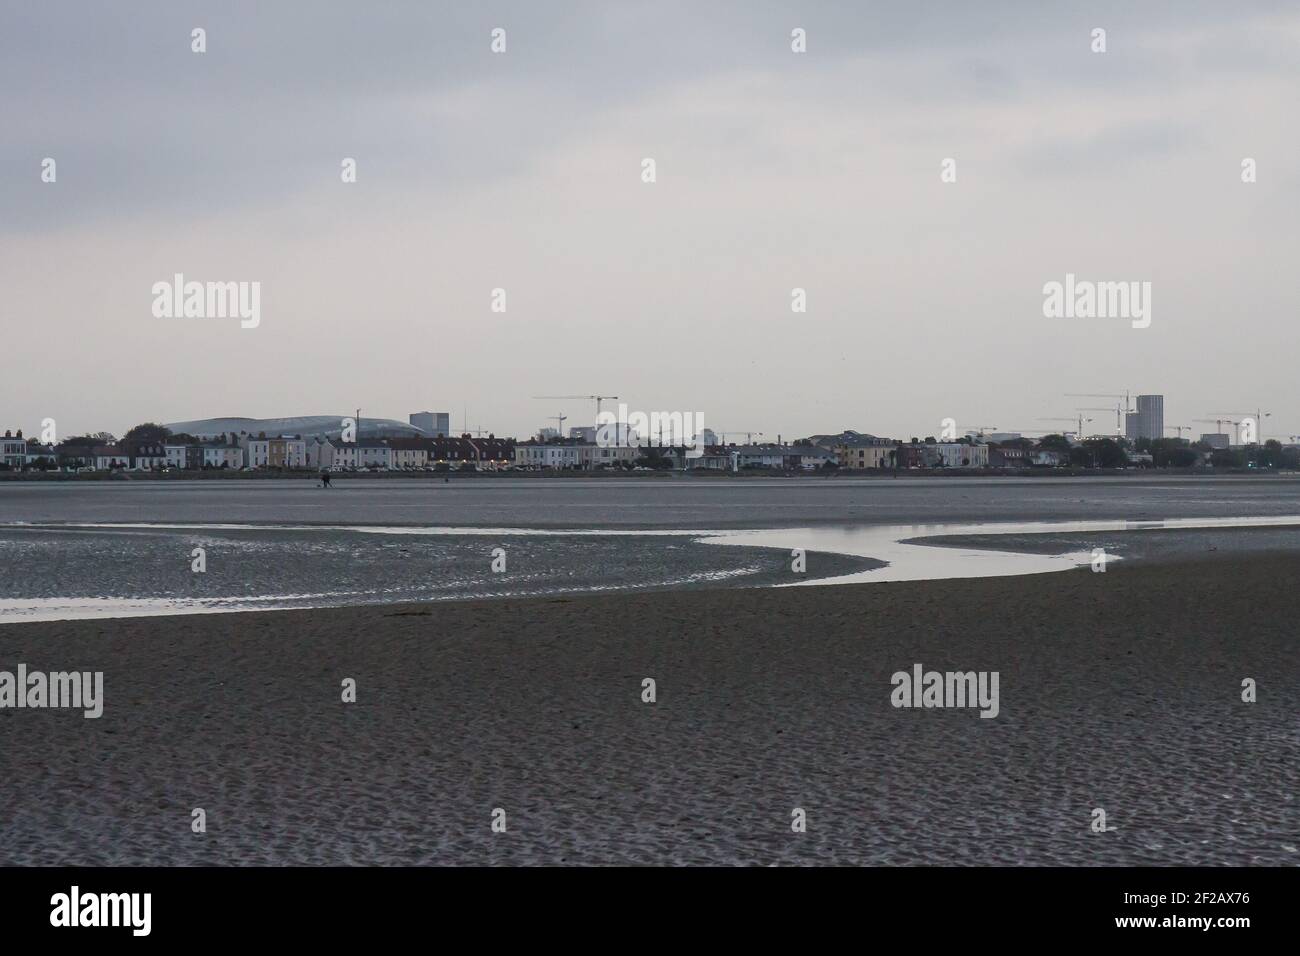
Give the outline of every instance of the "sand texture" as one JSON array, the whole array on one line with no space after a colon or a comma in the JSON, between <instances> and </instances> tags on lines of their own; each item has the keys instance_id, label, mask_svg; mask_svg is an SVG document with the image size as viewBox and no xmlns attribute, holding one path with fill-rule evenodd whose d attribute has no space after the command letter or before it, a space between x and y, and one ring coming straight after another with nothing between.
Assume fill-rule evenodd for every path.
<instances>
[{"instance_id":1,"label":"sand texture","mask_svg":"<svg viewBox=\"0 0 1300 956\"><path fill-rule=\"evenodd\" d=\"M1184 564L1143 564L1020 578L784 589L703 591L0 626L0 667L104 670L106 706L99 721L66 711L0 709L0 864L1300 864L1300 633L1295 614L1300 555L1233 556ZM917 662L939 670L998 670L1001 714L981 720L975 710L905 710L890 706L890 675ZM1105 808L1110 833L1090 832L1092 809ZM1241 680L1258 681L1258 702L1242 703ZM357 680L357 703L341 702L341 680ZM206 811L207 833L191 833L191 810ZM795 807L807 811L807 833L790 830ZM645 677L656 680L657 703L641 702ZM506 810L506 833L491 832L492 810Z\"/></svg>"}]
</instances>

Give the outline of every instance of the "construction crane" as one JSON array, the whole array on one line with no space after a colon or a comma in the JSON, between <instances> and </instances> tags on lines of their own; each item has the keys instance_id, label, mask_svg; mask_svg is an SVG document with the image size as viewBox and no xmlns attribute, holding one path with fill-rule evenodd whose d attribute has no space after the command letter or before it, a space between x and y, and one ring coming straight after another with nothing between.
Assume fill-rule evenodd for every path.
<instances>
[{"instance_id":1,"label":"construction crane","mask_svg":"<svg viewBox=\"0 0 1300 956\"><path fill-rule=\"evenodd\" d=\"M1122 400L1122 405L1118 400L1113 408L1093 409L1082 409L1085 410L1095 410L1116 411L1117 433L1123 436L1124 430L1123 414L1133 411L1130 401L1130 392L1121 393L1066 393L1066 397L1098 397Z\"/></svg>"},{"instance_id":2,"label":"construction crane","mask_svg":"<svg viewBox=\"0 0 1300 956\"><path fill-rule=\"evenodd\" d=\"M743 432L745 431L732 431L728 432L716 432L724 446L727 442L728 435L733 435L746 434L746 444L753 444L753 435L757 435L761 438L764 433L755 431Z\"/></svg>"},{"instance_id":3,"label":"construction crane","mask_svg":"<svg viewBox=\"0 0 1300 956\"><path fill-rule=\"evenodd\" d=\"M1271 417L1271 413L1258 409L1253 412L1228 412L1230 413L1219 412L1207 413L1215 415L1239 415L1245 417L1233 424L1239 425L1244 424L1244 418L1252 418L1255 424L1255 430L1257 439L1262 431L1264 418ZM1238 437L1240 440L1240 433Z\"/></svg>"},{"instance_id":4,"label":"construction crane","mask_svg":"<svg viewBox=\"0 0 1300 956\"><path fill-rule=\"evenodd\" d=\"M601 409L601 402L607 400L618 400L620 396L600 395L575 395L555 396L532 396L537 400L576 400L583 399L595 401L597 421L599 420Z\"/></svg>"},{"instance_id":5,"label":"construction crane","mask_svg":"<svg viewBox=\"0 0 1300 956\"><path fill-rule=\"evenodd\" d=\"M1220 418L1214 419L1197 419L1193 421L1204 423L1214 423L1216 426L1216 434L1225 434L1221 426L1226 423L1235 428L1238 423L1234 419Z\"/></svg>"},{"instance_id":6,"label":"construction crane","mask_svg":"<svg viewBox=\"0 0 1300 956\"><path fill-rule=\"evenodd\" d=\"M1107 412L1116 411L1116 407L1085 407L1077 409L1079 411L1103 411ZM1117 414L1117 434L1122 435L1124 434L1124 429L1119 425L1120 420Z\"/></svg>"},{"instance_id":7,"label":"construction crane","mask_svg":"<svg viewBox=\"0 0 1300 956\"><path fill-rule=\"evenodd\" d=\"M985 432L986 430L991 431L996 430L998 426L994 425L979 425L975 427L976 432L979 437L984 437Z\"/></svg>"},{"instance_id":8,"label":"construction crane","mask_svg":"<svg viewBox=\"0 0 1300 956\"><path fill-rule=\"evenodd\" d=\"M559 414L555 416L550 416L548 420L557 420L557 430L559 437L563 438L563 422L569 417L563 414Z\"/></svg>"},{"instance_id":9,"label":"construction crane","mask_svg":"<svg viewBox=\"0 0 1300 956\"><path fill-rule=\"evenodd\" d=\"M1175 430L1177 437L1181 442L1181 432L1184 430L1191 432L1190 426L1165 426L1165 431Z\"/></svg>"},{"instance_id":10,"label":"construction crane","mask_svg":"<svg viewBox=\"0 0 1300 956\"><path fill-rule=\"evenodd\" d=\"M1072 418L1058 417L1041 417L1036 420L1043 421L1051 421L1076 423L1077 428L1075 433L1077 438L1082 440L1084 424L1095 420L1090 417L1086 417L1079 414Z\"/></svg>"}]
</instances>

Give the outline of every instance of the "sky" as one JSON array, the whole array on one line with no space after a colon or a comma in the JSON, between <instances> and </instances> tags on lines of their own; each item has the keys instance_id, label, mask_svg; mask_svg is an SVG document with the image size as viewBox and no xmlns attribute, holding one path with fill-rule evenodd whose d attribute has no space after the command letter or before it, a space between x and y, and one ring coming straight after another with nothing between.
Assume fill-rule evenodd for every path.
<instances>
[{"instance_id":1,"label":"sky","mask_svg":"<svg viewBox=\"0 0 1300 956\"><path fill-rule=\"evenodd\" d=\"M616 395L631 410L695 413L709 429L786 438L851 429L896 437L938 434L943 419L1005 431L1069 428L1062 419L1115 401L1066 394L1164 393L1166 424L1213 432L1219 413L1270 412L1263 435L1300 433L1296 396L1300 180L1300 4L1277 2L1012 3L582 2L526 3L0 2L0 318L7 360L0 381L0 429L55 420L60 437L154 421L347 413L402 419L417 410L451 411L454 425L525 437L563 412L567 427L594 420L594 402L540 395ZM179 273L189 281L260 282L260 321L155 316L153 286ZM1045 317L1044 284L1079 280L1152 283L1149 327L1114 317ZM1089 410L1087 431L1114 429L1114 412ZM192 52L193 29L206 30L206 53ZM794 288L806 290L806 312L791 311ZM356 182L342 182L343 159L356 160ZM806 31L806 53L791 51L794 29ZM506 51L491 51L495 28L505 29ZM1255 160L1256 182L1242 182L1244 159ZM55 159L55 182L41 180L44 159ZM505 289L505 312L493 311L493 289Z\"/></svg>"}]
</instances>

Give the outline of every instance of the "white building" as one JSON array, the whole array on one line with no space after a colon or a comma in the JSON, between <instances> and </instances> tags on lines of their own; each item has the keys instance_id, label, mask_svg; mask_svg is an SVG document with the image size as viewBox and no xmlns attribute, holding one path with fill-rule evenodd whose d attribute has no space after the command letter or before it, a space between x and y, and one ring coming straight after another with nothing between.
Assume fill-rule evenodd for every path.
<instances>
[{"instance_id":1,"label":"white building","mask_svg":"<svg viewBox=\"0 0 1300 956\"><path fill-rule=\"evenodd\" d=\"M988 466L988 446L984 444L968 444L956 442L944 442L933 445L939 456L939 462L946 468L980 468Z\"/></svg>"},{"instance_id":2,"label":"white building","mask_svg":"<svg viewBox=\"0 0 1300 956\"><path fill-rule=\"evenodd\" d=\"M270 440L245 437L240 440L245 453L245 464L251 469L267 467L270 461Z\"/></svg>"},{"instance_id":3,"label":"white building","mask_svg":"<svg viewBox=\"0 0 1300 956\"><path fill-rule=\"evenodd\" d=\"M188 444L164 444L165 461L166 465L173 468L182 469L186 468Z\"/></svg>"},{"instance_id":4,"label":"white building","mask_svg":"<svg viewBox=\"0 0 1300 956\"><path fill-rule=\"evenodd\" d=\"M584 450L597 447L574 444L555 444L531 442L520 442L515 445L515 463L517 467L570 468L577 468L582 466L584 459L590 462L590 453Z\"/></svg>"},{"instance_id":5,"label":"white building","mask_svg":"<svg viewBox=\"0 0 1300 956\"><path fill-rule=\"evenodd\" d=\"M335 443L328 439L320 438L306 441L306 453L307 467L316 470L326 470L332 468L335 463L335 453L336 447Z\"/></svg>"},{"instance_id":6,"label":"white building","mask_svg":"<svg viewBox=\"0 0 1300 956\"><path fill-rule=\"evenodd\" d=\"M242 468L244 460L244 449L236 445L207 443L202 446L202 467L206 468L236 470Z\"/></svg>"},{"instance_id":7,"label":"white building","mask_svg":"<svg viewBox=\"0 0 1300 956\"><path fill-rule=\"evenodd\" d=\"M391 452L391 467L398 470L422 470L428 465L428 439L389 439L389 445Z\"/></svg>"},{"instance_id":8,"label":"white building","mask_svg":"<svg viewBox=\"0 0 1300 956\"><path fill-rule=\"evenodd\" d=\"M392 449L385 442L373 440L366 440L355 442L342 442L335 446L333 468L337 470L355 470L378 469L388 470L392 468Z\"/></svg>"},{"instance_id":9,"label":"white building","mask_svg":"<svg viewBox=\"0 0 1300 956\"><path fill-rule=\"evenodd\" d=\"M93 448L93 467L97 470L125 469L130 467L130 459L126 451L115 445L100 445Z\"/></svg>"}]
</instances>

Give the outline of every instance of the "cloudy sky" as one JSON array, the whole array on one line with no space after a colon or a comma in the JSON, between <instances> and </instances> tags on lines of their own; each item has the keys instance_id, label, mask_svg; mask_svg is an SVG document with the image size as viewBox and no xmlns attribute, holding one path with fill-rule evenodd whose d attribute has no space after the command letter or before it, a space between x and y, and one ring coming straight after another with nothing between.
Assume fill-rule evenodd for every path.
<instances>
[{"instance_id":1,"label":"cloudy sky","mask_svg":"<svg viewBox=\"0 0 1300 956\"><path fill-rule=\"evenodd\" d=\"M562 410L572 426L593 417L590 402L533 400L532 395L616 393L633 409L701 412L711 428L789 436L851 428L902 437L937 433L941 419L1008 429L1066 427L1038 420L1109 402L1064 393L1163 392L1168 425L1263 407L1266 435L1297 432L1300 7L1296 3L716 2L489 3L79 2L0 0L0 312L6 342L0 426L33 428L51 416L63 434L201 417L347 413L400 418L421 409L453 411L455 423L523 436ZM155 318L151 287L178 272L193 280L261 282L261 326L242 330L238 320ZM1065 278L1152 282L1152 323L1043 317L1043 284ZM341 182L343 158L357 159L358 182ZM807 313L790 311L794 287L807 289ZM190 52L193 28L206 29L207 53ZM806 29L807 53L790 51L792 29ZM957 182L940 182L941 161L956 159ZM494 27L506 29L506 53L489 50ZM57 182L41 182L43 158L56 159ZM1245 157L1257 161L1257 183L1240 181ZM507 312L490 310L492 289L505 288ZM641 182L645 157L656 160L657 182ZM1096 27L1106 29L1106 53L1091 52Z\"/></svg>"}]
</instances>

